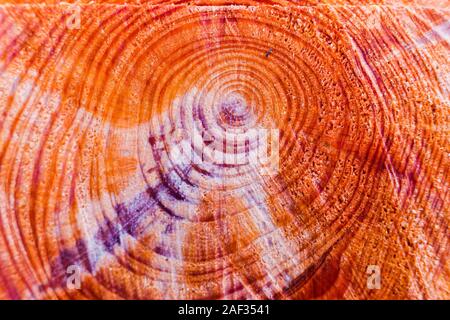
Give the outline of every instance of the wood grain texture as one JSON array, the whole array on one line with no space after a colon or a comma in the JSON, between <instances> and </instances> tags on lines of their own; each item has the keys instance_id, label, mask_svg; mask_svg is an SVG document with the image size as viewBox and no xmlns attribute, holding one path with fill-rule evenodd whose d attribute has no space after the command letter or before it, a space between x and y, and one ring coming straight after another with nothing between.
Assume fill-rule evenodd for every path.
<instances>
[{"instance_id":1,"label":"wood grain texture","mask_svg":"<svg viewBox=\"0 0 450 320\"><path fill-rule=\"evenodd\" d=\"M450 10L448 1L185 1L99 1L80 4L79 29L68 23L74 7L54 1L37 1L25 6L22 1L1 1L0 20L0 298L5 299L337 299L450 299L449 239L450 126L449 99ZM225 130L258 128L279 130L279 166L275 172L262 170L254 164L239 166L200 162L180 156L181 145L192 148L184 130L190 123L190 129L226 140ZM67 288L67 267L74 265L81 269L81 288ZM373 264L381 269L381 288L369 290L367 268Z\"/></svg>"}]
</instances>

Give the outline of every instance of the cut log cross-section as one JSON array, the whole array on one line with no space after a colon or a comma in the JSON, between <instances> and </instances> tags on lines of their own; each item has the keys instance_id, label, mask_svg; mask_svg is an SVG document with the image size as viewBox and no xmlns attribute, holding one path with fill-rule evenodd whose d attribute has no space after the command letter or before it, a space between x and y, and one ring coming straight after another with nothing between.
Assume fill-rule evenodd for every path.
<instances>
[{"instance_id":1,"label":"cut log cross-section","mask_svg":"<svg viewBox=\"0 0 450 320\"><path fill-rule=\"evenodd\" d=\"M62 3L55 1L0 1L0 20L0 299L13 299L450 299L449 240L450 126L449 99L450 10L448 1L252 1L212 1L126 1Z\"/></svg>"}]
</instances>

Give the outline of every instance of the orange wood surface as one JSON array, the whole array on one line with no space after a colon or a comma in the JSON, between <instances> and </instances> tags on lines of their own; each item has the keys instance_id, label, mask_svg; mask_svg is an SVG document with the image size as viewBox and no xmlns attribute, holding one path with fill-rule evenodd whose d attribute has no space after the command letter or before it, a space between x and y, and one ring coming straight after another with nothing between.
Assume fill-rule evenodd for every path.
<instances>
[{"instance_id":1,"label":"orange wood surface","mask_svg":"<svg viewBox=\"0 0 450 320\"><path fill-rule=\"evenodd\" d=\"M450 299L449 238L450 129L449 96L450 10L448 1L338 1L220 1L80 1L69 5L54 1L0 1L0 299ZM189 140L189 134L173 135L174 129L191 122L196 130L222 136L224 130L260 128L279 131L279 167L268 171L253 163L247 166L220 165L177 158L176 147ZM81 288L67 288L67 267L76 266L81 272ZM379 289L368 288L369 266L377 266L381 272Z\"/></svg>"}]
</instances>

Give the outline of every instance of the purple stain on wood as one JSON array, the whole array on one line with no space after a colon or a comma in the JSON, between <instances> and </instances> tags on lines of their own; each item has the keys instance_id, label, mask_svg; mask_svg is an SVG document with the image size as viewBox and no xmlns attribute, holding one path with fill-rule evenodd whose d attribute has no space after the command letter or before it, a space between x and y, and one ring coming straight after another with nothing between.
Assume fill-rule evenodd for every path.
<instances>
[{"instance_id":1,"label":"purple stain on wood","mask_svg":"<svg viewBox=\"0 0 450 320\"><path fill-rule=\"evenodd\" d=\"M117 223L113 223L112 221L106 218L103 224L99 229L95 237L104 247L107 251L111 253L116 245L121 244L121 237L120 230Z\"/></svg>"}]
</instances>

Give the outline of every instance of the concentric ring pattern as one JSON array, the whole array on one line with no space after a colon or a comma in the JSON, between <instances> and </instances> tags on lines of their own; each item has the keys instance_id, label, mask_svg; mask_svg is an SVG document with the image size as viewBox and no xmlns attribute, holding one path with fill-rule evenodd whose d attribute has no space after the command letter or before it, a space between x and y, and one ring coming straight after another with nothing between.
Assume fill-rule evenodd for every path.
<instances>
[{"instance_id":1,"label":"concentric ring pattern","mask_svg":"<svg viewBox=\"0 0 450 320\"><path fill-rule=\"evenodd\" d=\"M449 10L445 2L425 6L412 1L408 6L335 3L261 3L250 1L241 6L195 4L157 4L13 5L0 7L0 298L59 299L194 299L429 298L449 298L449 111ZM375 290L368 285L370 266L381 269L381 285ZM69 286L72 270L78 271L80 286Z\"/></svg>"}]
</instances>

